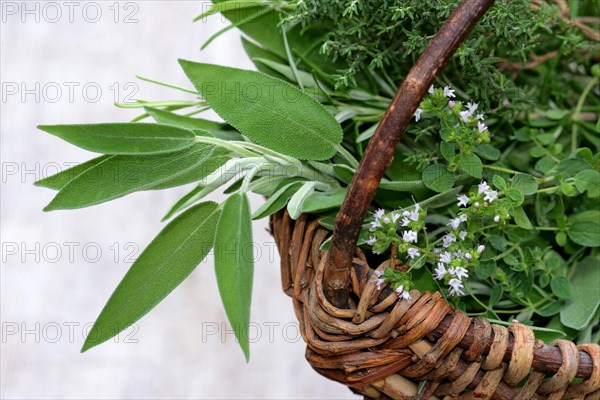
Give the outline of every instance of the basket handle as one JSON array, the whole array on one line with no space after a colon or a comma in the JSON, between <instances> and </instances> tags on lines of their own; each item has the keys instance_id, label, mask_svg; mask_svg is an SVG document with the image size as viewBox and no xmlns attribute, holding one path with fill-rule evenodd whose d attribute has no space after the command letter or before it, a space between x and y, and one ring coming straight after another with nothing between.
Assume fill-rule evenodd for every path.
<instances>
[{"instance_id":1,"label":"basket handle","mask_svg":"<svg viewBox=\"0 0 600 400\"><path fill-rule=\"evenodd\" d=\"M350 186L344 201L336 218L332 241L327 256L325 267L326 296L337 307L343 308L347 307L351 265L354 251L364 218L386 168L392 161L395 148L419 104L441 69L448 61L478 21L493 4L495 0L463 0L440 29L408 74L385 113L375 133L368 146Z\"/></svg>"}]
</instances>

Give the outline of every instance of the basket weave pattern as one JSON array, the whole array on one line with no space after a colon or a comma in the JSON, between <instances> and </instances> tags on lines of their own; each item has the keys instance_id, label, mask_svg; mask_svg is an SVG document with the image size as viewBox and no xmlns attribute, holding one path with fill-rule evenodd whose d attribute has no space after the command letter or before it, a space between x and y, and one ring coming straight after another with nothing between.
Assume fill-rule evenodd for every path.
<instances>
[{"instance_id":1,"label":"basket weave pattern","mask_svg":"<svg viewBox=\"0 0 600 400\"><path fill-rule=\"evenodd\" d=\"M512 322L508 328L491 324L484 318L470 318L460 311L452 309L439 293L411 291L412 300L399 300L393 290L378 290L373 275L373 269L381 271L390 266L388 261L371 270L365 255L357 247L351 274L351 300L348 309L335 308L325 297L323 282L326 254L320 251L321 245L332 233L318 224L317 220L305 214L294 222L284 211L272 217L271 226L281 257L281 274L283 291L291 297L302 335L307 345L306 358L316 371L328 378L344 384L368 399L552 399L600 399L600 346L594 344L576 345L569 341L559 340L549 346L535 339L531 329L517 322ZM557 345L563 361L554 366L542 359L543 350ZM581 373L584 361L592 374ZM583 377L575 383L571 383L576 376ZM419 381L423 386L418 390Z\"/></svg>"}]
</instances>

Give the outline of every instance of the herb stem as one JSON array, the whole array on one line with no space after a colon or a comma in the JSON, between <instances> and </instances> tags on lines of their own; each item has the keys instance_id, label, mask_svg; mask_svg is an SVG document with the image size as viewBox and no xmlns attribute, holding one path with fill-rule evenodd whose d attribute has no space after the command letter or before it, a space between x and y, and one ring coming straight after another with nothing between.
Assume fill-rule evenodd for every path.
<instances>
[{"instance_id":1,"label":"herb stem","mask_svg":"<svg viewBox=\"0 0 600 400\"><path fill-rule=\"evenodd\" d=\"M572 124L571 143L571 152L574 153L577 148L577 141L578 121L581 110L584 104L585 99L591 90L593 86L598 83L598 78L594 76L588 83L584 89L579 99L574 112L572 116L573 126Z\"/></svg>"}]
</instances>

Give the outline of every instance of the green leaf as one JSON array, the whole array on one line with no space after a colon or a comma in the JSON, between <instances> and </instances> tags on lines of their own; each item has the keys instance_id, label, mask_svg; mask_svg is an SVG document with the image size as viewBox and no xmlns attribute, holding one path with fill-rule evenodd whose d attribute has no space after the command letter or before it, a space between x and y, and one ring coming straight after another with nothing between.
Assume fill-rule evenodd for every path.
<instances>
[{"instance_id":1,"label":"green leaf","mask_svg":"<svg viewBox=\"0 0 600 400\"><path fill-rule=\"evenodd\" d=\"M568 227L567 234L572 241L580 245L588 247L600 247L600 222L596 220L591 220L589 221L580 221L572 223Z\"/></svg>"},{"instance_id":2,"label":"green leaf","mask_svg":"<svg viewBox=\"0 0 600 400\"><path fill-rule=\"evenodd\" d=\"M455 183L456 177L454 173L448 170L448 168L442 164L432 164L425 168L422 174L422 181L426 187L439 193L447 191L451 189Z\"/></svg>"},{"instance_id":3,"label":"green leaf","mask_svg":"<svg viewBox=\"0 0 600 400\"><path fill-rule=\"evenodd\" d=\"M410 181L383 181L378 185L382 189L403 192L411 192L415 190L425 189L425 186L422 180L412 180Z\"/></svg>"},{"instance_id":4,"label":"green leaf","mask_svg":"<svg viewBox=\"0 0 600 400\"><path fill-rule=\"evenodd\" d=\"M440 143L440 152L444 158L447 162L451 162L455 155L456 149L454 145L453 144L442 141Z\"/></svg>"},{"instance_id":5,"label":"green leaf","mask_svg":"<svg viewBox=\"0 0 600 400\"><path fill-rule=\"evenodd\" d=\"M507 186L505 179L501 176L499 175L494 175L492 179L492 182L495 187L500 190L506 190Z\"/></svg>"},{"instance_id":6,"label":"green leaf","mask_svg":"<svg viewBox=\"0 0 600 400\"><path fill-rule=\"evenodd\" d=\"M289 202L287 207L290 217L295 220L299 217L302 213L303 204L310 195L314 192L316 183L317 182L311 181L309 182L304 182L302 186L291 198Z\"/></svg>"},{"instance_id":7,"label":"green leaf","mask_svg":"<svg viewBox=\"0 0 600 400\"><path fill-rule=\"evenodd\" d=\"M488 144L481 144L474 149L474 152L482 158L487 160L494 161L499 159L501 155L501 154L500 150L499 150L493 146Z\"/></svg>"},{"instance_id":8,"label":"green leaf","mask_svg":"<svg viewBox=\"0 0 600 400\"><path fill-rule=\"evenodd\" d=\"M509 188L504 191L507 197L514 201L514 202L518 205L522 204L524 200L524 196L519 189L514 188L510 187L512 188Z\"/></svg>"},{"instance_id":9,"label":"green leaf","mask_svg":"<svg viewBox=\"0 0 600 400\"><path fill-rule=\"evenodd\" d=\"M440 288L437 282L433 277L431 273L428 268L420 268L411 270L412 276L411 280L415 285L418 290L422 292L426 290L432 293L439 292Z\"/></svg>"},{"instance_id":10,"label":"green leaf","mask_svg":"<svg viewBox=\"0 0 600 400\"><path fill-rule=\"evenodd\" d=\"M566 277L559 276L550 281L550 286L552 291L555 295L561 299L568 299L571 297L572 289L570 281Z\"/></svg>"},{"instance_id":11,"label":"green leaf","mask_svg":"<svg viewBox=\"0 0 600 400\"><path fill-rule=\"evenodd\" d=\"M306 198L302 205L302 213L318 213L332 209L339 209L345 198L348 191L348 188L340 188L330 192L313 192Z\"/></svg>"},{"instance_id":12,"label":"green leaf","mask_svg":"<svg viewBox=\"0 0 600 400\"><path fill-rule=\"evenodd\" d=\"M458 163L458 166L468 174L476 178L481 178L483 171L483 165L480 158L476 154L471 154L461 153Z\"/></svg>"},{"instance_id":13,"label":"green leaf","mask_svg":"<svg viewBox=\"0 0 600 400\"><path fill-rule=\"evenodd\" d=\"M588 192L588 197L596 197L600 196L600 172L593 170L590 169L579 172L574 178L574 183L578 191L582 193L587 190Z\"/></svg>"},{"instance_id":14,"label":"green leaf","mask_svg":"<svg viewBox=\"0 0 600 400\"><path fill-rule=\"evenodd\" d=\"M159 303L187 277L206 256L212 247L219 212L215 202L206 202L191 208L167 225L141 254L126 274L109 299L88 335L82 349L83 352L108 340L137 321Z\"/></svg>"},{"instance_id":15,"label":"green leaf","mask_svg":"<svg viewBox=\"0 0 600 400\"><path fill-rule=\"evenodd\" d=\"M267 59L258 57L252 59L253 62L262 64L267 67L275 71L289 81L296 82L295 76L290 66ZM305 88L312 88L317 86L316 82L312 75L306 72L307 71L297 70L298 77L302 83Z\"/></svg>"},{"instance_id":16,"label":"green leaf","mask_svg":"<svg viewBox=\"0 0 600 400\"><path fill-rule=\"evenodd\" d=\"M195 22L202 19L217 13L224 13L228 11L232 11L239 12L244 9L257 7L263 5L267 4L263 1L259 0L229 0L213 4L207 11L195 17L193 21Z\"/></svg>"},{"instance_id":17,"label":"green leaf","mask_svg":"<svg viewBox=\"0 0 600 400\"><path fill-rule=\"evenodd\" d=\"M273 195L268 198L266 202L261 205L252 215L252 219L257 220L263 218L272 214L278 211L284 207L293 195L301 186L303 182L292 182L282 187L276 191Z\"/></svg>"},{"instance_id":18,"label":"green leaf","mask_svg":"<svg viewBox=\"0 0 600 400\"><path fill-rule=\"evenodd\" d=\"M252 295L253 273L254 266L253 256L252 232L249 203L246 194L237 193L229 197L225 202L218 222L214 244L215 268L217 281L222 301L228 318L247 361L249 360L249 344L248 333L250 318L250 308Z\"/></svg>"},{"instance_id":19,"label":"green leaf","mask_svg":"<svg viewBox=\"0 0 600 400\"><path fill-rule=\"evenodd\" d=\"M225 140L243 140L243 137L237 132L231 129L227 129L228 125L221 123L199 118L194 118L150 107L144 107L145 111L160 124L172 125L181 128L193 130L197 130L199 129L211 133L214 137Z\"/></svg>"},{"instance_id":20,"label":"green leaf","mask_svg":"<svg viewBox=\"0 0 600 400\"><path fill-rule=\"evenodd\" d=\"M191 170L197 171L199 179L213 171L216 166L209 159L215 147L202 144L197 145L183 151L166 155L134 156L119 155L110 157L79 175L64 186L45 209L45 211L80 208L98 204L138 191L148 189L184 174Z\"/></svg>"},{"instance_id":21,"label":"green leaf","mask_svg":"<svg viewBox=\"0 0 600 400\"><path fill-rule=\"evenodd\" d=\"M291 84L258 72L207 64L203 64L180 60L181 66L196 88L219 116L252 140L271 149L296 158L320 160L331 158L336 152L336 148L341 142L343 134L340 125L326 109L312 98Z\"/></svg>"},{"instance_id":22,"label":"green leaf","mask_svg":"<svg viewBox=\"0 0 600 400\"><path fill-rule=\"evenodd\" d=\"M526 213L522 207L515 207L513 211L513 217L517 226L521 228L529 230L533 229L533 226L530 221L529 218Z\"/></svg>"},{"instance_id":23,"label":"green leaf","mask_svg":"<svg viewBox=\"0 0 600 400\"><path fill-rule=\"evenodd\" d=\"M560 314L560 319L563 324L568 327L579 330L583 329L590 323L600 304L600 259L593 257L588 257L578 263L574 274L571 281L572 286L576 288Z\"/></svg>"},{"instance_id":24,"label":"green leaf","mask_svg":"<svg viewBox=\"0 0 600 400\"><path fill-rule=\"evenodd\" d=\"M195 136L191 131L168 125L145 123L103 123L99 124L49 125L39 125L38 129L45 131L79 147L93 152L116 155L154 154L174 152L185 149L193 145Z\"/></svg>"},{"instance_id":25,"label":"green leaf","mask_svg":"<svg viewBox=\"0 0 600 400\"><path fill-rule=\"evenodd\" d=\"M86 171L92 168L111 156L104 155L82 163L70 168L48 177L35 182L34 185L55 190L59 190L76 177Z\"/></svg>"},{"instance_id":26,"label":"green leaf","mask_svg":"<svg viewBox=\"0 0 600 400\"><path fill-rule=\"evenodd\" d=\"M519 173L513 176L512 183L512 187L517 189L521 191L525 195L531 195L535 193L538 189L538 185L537 181L535 177L531 175L523 173Z\"/></svg>"}]
</instances>

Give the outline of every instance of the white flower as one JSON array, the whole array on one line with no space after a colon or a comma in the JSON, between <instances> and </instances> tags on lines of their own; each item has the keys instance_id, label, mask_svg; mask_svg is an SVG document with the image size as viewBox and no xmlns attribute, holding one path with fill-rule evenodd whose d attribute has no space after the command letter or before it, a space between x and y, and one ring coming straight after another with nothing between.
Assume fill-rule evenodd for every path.
<instances>
[{"instance_id":1,"label":"white flower","mask_svg":"<svg viewBox=\"0 0 600 400\"><path fill-rule=\"evenodd\" d=\"M412 300L412 297L408 291L404 291L400 294L399 295L399 300L404 299L408 301Z\"/></svg>"},{"instance_id":2,"label":"white flower","mask_svg":"<svg viewBox=\"0 0 600 400\"><path fill-rule=\"evenodd\" d=\"M472 259L472 255L470 253L466 253L464 257L468 260L471 260Z\"/></svg>"},{"instance_id":3,"label":"white flower","mask_svg":"<svg viewBox=\"0 0 600 400\"><path fill-rule=\"evenodd\" d=\"M465 294L462 290L464 287L460 279L452 278L448 283L451 287L449 293L452 296L461 296Z\"/></svg>"},{"instance_id":4,"label":"white flower","mask_svg":"<svg viewBox=\"0 0 600 400\"><path fill-rule=\"evenodd\" d=\"M413 258L420 256L420 252L419 249L412 247L411 246L408 250L408 255L411 259L415 259Z\"/></svg>"},{"instance_id":5,"label":"white flower","mask_svg":"<svg viewBox=\"0 0 600 400\"><path fill-rule=\"evenodd\" d=\"M478 120L483 121L484 117L485 116L481 113L477 114L475 118Z\"/></svg>"},{"instance_id":6,"label":"white flower","mask_svg":"<svg viewBox=\"0 0 600 400\"><path fill-rule=\"evenodd\" d=\"M370 231L374 231L378 228L382 226L379 220L377 218L376 220L371 222L370 225Z\"/></svg>"},{"instance_id":7,"label":"white flower","mask_svg":"<svg viewBox=\"0 0 600 400\"><path fill-rule=\"evenodd\" d=\"M447 225L447 226L451 226L454 230L458 229L459 226L462 221L460 217L459 218L455 218L450 220L450 221Z\"/></svg>"},{"instance_id":8,"label":"white flower","mask_svg":"<svg viewBox=\"0 0 600 400\"><path fill-rule=\"evenodd\" d=\"M373 272L379 279L383 274L383 272L378 270L374 270Z\"/></svg>"},{"instance_id":9,"label":"white flower","mask_svg":"<svg viewBox=\"0 0 600 400\"><path fill-rule=\"evenodd\" d=\"M454 271L453 275L457 277L455 278L461 279L468 278L469 275L467 270L464 268L459 266L459 267L454 268Z\"/></svg>"},{"instance_id":10,"label":"white flower","mask_svg":"<svg viewBox=\"0 0 600 400\"><path fill-rule=\"evenodd\" d=\"M453 107L454 107L456 103L454 102L456 101L451 100L448 102L448 106L452 108Z\"/></svg>"},{"instance_id":11,"label":"white flower","mask_svg":"<svg viewBox=\"0 0 600 400\"><path fill-rule=\"evenodd\" d=\"M481 133L482 133L488 129L487 125L486 125L480 121L478 121L477 126L480 134Z\"/></svg>"},{"instance_id":12,"label":"white flower","mask_svg":"<svg viewBox=\"0 0 600 400\"><path fill-rule=\"evenodd\" d=\"M489 190L489 186L487 182L485 181L481 181L481 182L478 186L478 193L479 195L483 193L488 191Z\"/></svg>"},{"instance_id":13,"label":"white flower","mask_svg":"<svg viewBox=\"0 0 600 400\"><path fill-rule=\"evenodd\" d=\"M408 243L413 243L417 242L417 233L411 230L407 231L404 231L403 234L403 240Z\"/></svg>"},{"instance_id":14,"label":"white flower","mask_svg":"<svg viewBox=\"0 0 600 400\"><path fill-rule=\"evenodd\" d=\"M447 251L446 251L440 254L440 262L448 264L451 262L451 254Z\"/></svg>"},{"instance_id":15,"label":"white flower","mask_svg":"<svg viewBox=\"0 0 600 400\"><path fill-rule=\"evenodd\" d=\"M456 241L456 236L453 234L452 233L445 235L442 239L443 243L443 247L446 248Z\"/></svg>"},{"instance_id":16,"label":"white flower","mask_svg":"<svg viewBox=\"0 0 600 400\"><path fill-rule=\"evenodd\" d=\"M467 110L459 112L459 115L460 117L464 123L468 123L469 121L469 117L473 116L472 115L472 113L470 111Z\"/></svg>"},{"instance_id":17,"label":"white flower","mask_svg":"<svg viewBox=\"0 0 600 400\"><path fill-rule=\"evenodd\" d=\"M469 197L464 194L460 194L462 195L457 196L458 204L459 207L465 207L468 205Z\"/></svg>"},{"instance_id":18,"label":"white flower","mask_svg":"<svg viewBox=\"0 0 600 400\"><path fill-rule=\"evenodd\" d=\"M382 209L378 209L374 214L375 219L380 219L383 215L386 212Z\"/></svg>"},{"instance_id":19,"label":"white flower","mask_svg":"<svg viewBox=\"0 0 600 400\"><path fill-rule=\"evenodd\" d=\"M456 97L454 93L454 89L453 89L449 86L445 86L444 89L444 96L451 98L452 98Z\"/></svg>"},{"instance_id":20,"label":"white flower","mask_svg":"<svg viewBox=\"0 0 600 400\"><path fill-rule=\"evenodd\" d=\"M410 211L410 219L413 221L418 221L419 219L419 206L420 205L416 204L414 209L411 213Z\"/></svg>"},{"instance_id":21,"label":"white flower","mask_svg":"<svg viewBox=\"0 0 600 400\"><path fill-rule=\"evenodd\" d=\"M463 230L459 234L460 239L463 240L465 239L468 234L468 232Z\"/></svg>"},{"instance_id":22,"label":"white flower","mask_svg":"<svg viewBox=\"0 0 600 400\"><path fill-rule=\"evenodd\" d=\"M385 280L381 278L380 278L378 279L377 279L376 283L378 291L379 290L381 290L381 285L384 284Z\"/></svg>"},{"instance_id":23,"label":"white flower","mask_svg":"<svg viewBox=\"0 0 600 400\"><path fill-rule=\"evenodd\" d=\"M457 218L462 222L466 222L468 218L467 214L462 214Z\"/></svg>"},{"instance_id":24,"label":"white flower","mask_svg":"<svg viewBox=\"0 0 600 400\"><path fill-rule=\"evenodd\" d=\"M377 241L376 237L370 236L368 240L367 239L366 243L371 246L375 244Z\"/></svg>"},{"instance_id":25,"label":"white flower","mask_svg":"<svg viewBox=\"0 0 600 400\"><path fill-rule=\"evenodd\" d=\"M485 245L479 245L477 248L477 252L480 253L482 253L485 249Z\"/></svg>"},{"instance_id":26,"label":"white flower","mask_svg":"<svg viewBox=\"0 0 600 400\"><path fill-rule=\"evenodd\" d=\"M466 105L468 109L471 114L475 113L478 107L478 103L474 103L468 102Z\"/></svg>"},{"instance_id":27,"label":"white flower","mask_svg":"<svg viewBox=\"0 0 600 400\"><path fill-rule=\"evenodd\" d=\"M419 108L417 108L413 116L414 116L416 122L418 122L419 121L421 117L421 112L422 114L423 110Z\"/></svg>"},{"instance_id":28,"label":"white flower","mask_svg":"<svg viewBox=\"0 0 600 400\"><path fill-rule=\"evenodd\" d=\"M434 92L434 86L433 83L430 87L429 86L428 93L433 94Z\"/></svg>"},{"instance_id":29,"label":"white flower","mask_svg":"<svg viewBox=\"0 0 600 400\"><path fill-rule=\"evenodd\" d=\"M403 219L401 225L402 226L408 226L410 222L410 221L407 217L403 217Z\"/></svg>"},{"instance_id":30,"label":"white flower","mask_svg":"<svg viewBox=\"0 0 600 400\"><path fill-rule=\"evenodd\" d=\"M493 221L497 223L501 220L500 219L499 215L495 215L493 220L495 220Z\"/></svg>"},{"instance_id":31,"label":"white flower","mask_svg":"<svg viewBox=\"0 0 600 400\"><path fill-rule=\"evenodd\" d=\"M447 273L447 271L443 263L438 263L436 268L434 271L434 278L438 280L440 280L444 278L444 277Z\"/></svg>"},{"instance_id":32,"label":"white flower","mask_svg":"<svg viewBox=\"0 0 600 400\"><path fill-rule=\"evenodd\" d=\"M488 190L485 194L484 200L487 201L492 202L496 199L498 198L498 192L493 190Z\"/></svg>"},{"instance_id":33,"label":"white flower","mask_svg":"<svg viewBox=\"0 0 600 400\"><path fill-rule=\"evenodd\" d=\"M391 222L389 217L385 216L387 217L385 217L382 219L383 223L388 224Z\"/></svg>"},{"instance_id":34,"label":"white flower","mask_svg":"<svg viewBox=\"0 0 600 400\"><path fill-rule=\"evenodd\" d=\"M395 290L398 295L399 295L404 291L404 287L403 285L399 285L401 286L397 286L399 287Z\"/></svg>"},{"instance_id":35,"label":"white flower","mask_svg":"<svg viewBox=\"0 0 600 400\"><path fill-rule=\"evenodd\" d=\"M393 222L396 223L400 216L401 215L397 212L392 212L391 214Z\"/></svg>"},{"instance_id":36,"label":"white flower","mask_svg":"<svg viewBox=\"0 0 600 400\"><path fill-rule=\"evenodd\" d=\"M480 208L480 203L479 202L475 202L474 205L474 207L478 208L479 206Z\"/></svg>"}]
</instances>

